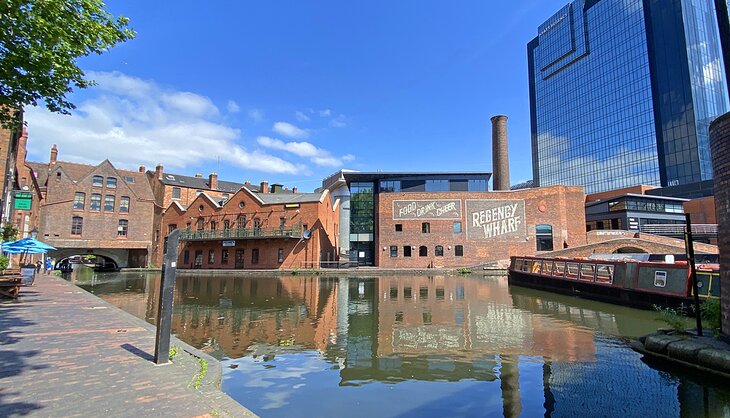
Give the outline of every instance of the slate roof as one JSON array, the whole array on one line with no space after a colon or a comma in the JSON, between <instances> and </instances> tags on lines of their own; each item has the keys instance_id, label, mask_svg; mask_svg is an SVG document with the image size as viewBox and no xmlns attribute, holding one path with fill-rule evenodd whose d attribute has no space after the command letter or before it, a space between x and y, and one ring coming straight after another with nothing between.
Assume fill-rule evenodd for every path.
<instances>
[{"instance_id":1,"label":"slate roof","mask_svg":"<svg viewBox=\"0 0 730 418\"><path fill-rule=\"evenodd\" d=\"M306 203L317 202L321 199L322 195L321 193L294 193L283 191L285 192L257 194L255 195L262 200L264 204L276 204L299 203Z\"/></svg>"},{"instance_id":2,"label":"slate roof","mask_svg":"<svg viewBox=\"0 0 730 418\"><path fill-rule=\"evenodd\" d=\"M214 190L209 186L209 177L197 177L174 174L175 173L163 173L162 183L166 185L190 188L198 190ZM244 187L254 192L258 192L259 187L252 185L247 185L240 183L218 180L218 187L216 191L231 193L232 194ZM150 173L154 175L154 171L147 171Z\"/></svg>"}]
</instances>

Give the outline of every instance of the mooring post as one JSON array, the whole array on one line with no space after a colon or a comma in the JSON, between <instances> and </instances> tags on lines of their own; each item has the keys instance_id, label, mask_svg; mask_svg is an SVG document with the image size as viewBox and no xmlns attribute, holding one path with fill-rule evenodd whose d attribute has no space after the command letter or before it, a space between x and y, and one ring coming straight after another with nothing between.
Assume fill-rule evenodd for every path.
<instances>
[{"instance_id":1,"label":"mooring post","mask_svg":"<svg viewBox=\"0 0 730 418\"><path fill-rule=\"evenodd\" d=\"M157 365L169 363L169 356L171 332L173 296L173 292L175 280L178 246L180 231L175 229L167 238L162 269L162 275L160 287L157 320L156 341L155 348L154 361Z\"/></svg>"},{"instance_id":2,"label":"mooring post","mask_svg":"<svg viewBox=\"0 0 730 418\"><path fill-rule=\"evenodd\" d=\"M687 212L685 215L686 223L685 242L692 287L693 291L696 322L698 336L703 336L701 318L700 304L699 300L698 287L695 264L695 258L693 246L691 223L691 215Z\"/></svg>"}]
</instances>

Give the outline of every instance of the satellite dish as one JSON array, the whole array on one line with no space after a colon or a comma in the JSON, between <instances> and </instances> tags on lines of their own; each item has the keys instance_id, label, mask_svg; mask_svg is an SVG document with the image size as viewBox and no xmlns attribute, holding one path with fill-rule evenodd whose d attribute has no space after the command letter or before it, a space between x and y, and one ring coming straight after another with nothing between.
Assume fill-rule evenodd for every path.
<instances>
[{"instance_id":1,"label":"satellite dish","mask_svg":"<svg viewBox=\"0 0 730 418\"><path fill-rule=\"evenodd\" d=\"M310 238L311 237L312 231L308 229L303 232L302 238L306 240Z\"/></svg>"}]
</instances>

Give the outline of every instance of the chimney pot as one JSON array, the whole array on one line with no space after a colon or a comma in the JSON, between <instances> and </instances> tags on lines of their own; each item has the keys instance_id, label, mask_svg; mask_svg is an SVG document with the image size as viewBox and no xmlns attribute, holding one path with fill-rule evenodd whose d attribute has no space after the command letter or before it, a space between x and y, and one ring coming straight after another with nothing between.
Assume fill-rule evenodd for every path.
<instances>
[{"instance_id":1,"label":"chimney pot","mask_svg":"<svg viewBox=\"0 0 730 418\"><path fill-rule=\"evenodd\" d=\"M146 169L147 168L143 165L140 165L139 168L139 172L141 173L145 173Z\"/></svg>"},{"instance_id":2,"label":"chimney pot","mask_svg":"<svg viewBox=\"0 0 730 418\"><path fill-rule=\"evenodd\" d=\"M298 190L296 186L295 185L292 189L292 193L297 193Z\"/></svg>"},{"instance_id":3,"label":"chimney pot","mask_svg":"<svg viewBox=\"0 0 730 418\"><path fill-rule=\"evenodd\" d=\"M260 193L267 193L269 192L268 187L268 182L265 180L263 180L260 184Z\"/></svg>"},{"instance_id":4,"label":"chimney pot","mask_svg":"<svg viewBox=\"0 0 730 418\"><path fill-rule=\"evenodd\" d=\"M52 165L56 164L58 152L56 144L53 144L53 145L50 152L50 163L48 164Z\"/></svg>"},{"instance_id":5,"label":"chimney pot","mask_svg":"<svg viewBox=\"0 0 730 418\"><path fill-rule=\"evenodd\" d=\"M164 179L163 178L163 166L160 162L156 167L156 170L155 170L157 178L160 180Z\"/></svg>"},{"instance_id":6,"label":"chimney pot","mask_svg":"<svg viewBox=\"0 0 730 418\"><path fill-rule=\"evenodd\" d=\"M209 185L210 189L215 190L219 189L218 188L217 177L217 173L214 172L209 175Z\"/></svg>"},{"instance_id":7,"label":"chimney pot","mask_svg":"<svg viewBox=\"0 0 730 418\"><path fill-rule=\"evenodd\" d=\"M251 181L250 180L246 180L244 184L247 185L251 185Z\"/></svg>"},{"instance_id":8,"label":"chimney pot","mask_svg":"<svg viewBox=\"0 0 730 418\"><path fill-rule=\"evenodd\" d=\"M195 176L195 178L202 178L202 174L200 173L196 173Z\"/></svg>"}]
</instances>

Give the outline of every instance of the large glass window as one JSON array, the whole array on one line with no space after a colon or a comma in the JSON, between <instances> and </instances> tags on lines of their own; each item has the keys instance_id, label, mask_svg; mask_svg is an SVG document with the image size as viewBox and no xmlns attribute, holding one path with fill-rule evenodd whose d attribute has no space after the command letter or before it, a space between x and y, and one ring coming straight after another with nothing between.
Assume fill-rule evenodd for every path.
<instances>
[{"instance_id":1,"label":"large glass window","mask_svg":"<svg viewBox=\"0 0 730 418\"><path fill-rule=\"evenodd\" d=\"M384 192L401 192L401 182L398 180L385 180L380 182L379 186L380 192L386 193Z\"/></svg>"},{"instance_id":2,"label":"large glass window","mask_svg":"<svg viewBox=\"0 0 730 418\"><path fill-rule=\"evenodd\" d=\"M468 180L468 191L473 192L486 192L487 190L487 180Z\"/></svg>"},{"instance_id":3,"label":"large glass window","mask_svg":"<svg viewBox=\"0 0 730 418\"><path fill-rule=\"evenodd\" d=\"M92 185L95 187L102 187L103 185L103 176L100 176L96 175L92 177Z\"/></svg>"},{"instance_id":4,"label":"large glass window","mask_svg":"<svg viewBox=\"0 0 730 418\"><path fill-rule=\"evenodd\" d=\"M350 233L355 234L370 234L374 232L374 204L373 183L369 182L353 182L350 186Z\"/></svg>"},{"instance_id":5,"label":"large glass window","mask_svg":"<svg viewBox=\"0 0 730 418\"><path fill-rule=\"evenodd\" d=\"M81 217L72 217L71 235L76 235L80 236L82 234L83 222L83 218Z\"/></svg>"},{"instance_id":6,"label":"large glass window","mask_svg":"<svg viewBox=\"0 0 730 418\"><path fill-rule=\"evenodd\" d=\"M180 199L181 195L181 188L179 187L173 187L172 190L172 199Z\"/></svg>"},{"instance_id":7,"label":"large glass window","mask_svg":"<svg viewBox=\"0 0 730 418\"><path fill-rule=\"evenodd\" d=\"M83 210L85 205L85 193L81 192L76 192L74 196L73 207L73 209L78 209Z\"/></svg>"},{"instance_id":8,"label":"large glass window","mask_svg":"<svg viewBox=\"0 0 730 418\"><path fill-rule=\"evenodd\" d=\"M537 251L553 251L553 241L552 226L547 224L540 224L536 226L536 241Z\"/></svg>"},{"instance_id":9,"label":"large glass window","mask_svg":"<svg viewBox=\"0 0 730 418\"><path fill-rule=\"evenodd\" d=\"M130 198L127 196L122 196L120 199L120 207L119 211L122 213L127 213L129 212Z\"/></svg>"},{"instance_id":10,"label":"large glass window","mask_svg":"<svg viewBox=\"0 0 730 418\"><path fill-rule=\"evenodd\" d=\"M117 186L117 179L114 177L107 177L107 188L116 188Z\"/></svg>"},{"instance_id":11,"label":"large glass window","mask_svg":"<svg viewBox=\"0 0 730 418\"><path fill-rule=\"evenodd\" d=\"M426 192L445 192L449 191L449 180L439 180L433 179L435 180L426 180L425 185Z\"/></svg>"},{"instance_id":12,"label":"large glass window","mask_svg":"<svg viewBox=\"0 0 730 418\"><path fill-rule=\"evenodd\" d=\"M111 212L113 212L115 208L115 196L113 195L106 195L105 198L104 207L104 211Z\"/></svg>"},{"instance_id":13,"label":"large glass window","mask_svg":"<svg viewBox=\"0 0 730 418\"><path fill-rule=\"evenodd\" d=\"M91 195L90 208L90 210L95 211L97 211L101 210L101 194L95 193Z\"/></svg>"},{"instance_id":14,"label":"large glass window","mask_svg":"<svg viewBox=\"0 0 730 418\"><path fill-rule=\"evenodd\" d=\"M128 233L128 220L120 219L118 225L118 237L127 237Z\"/></svg>"}]
</instances>

